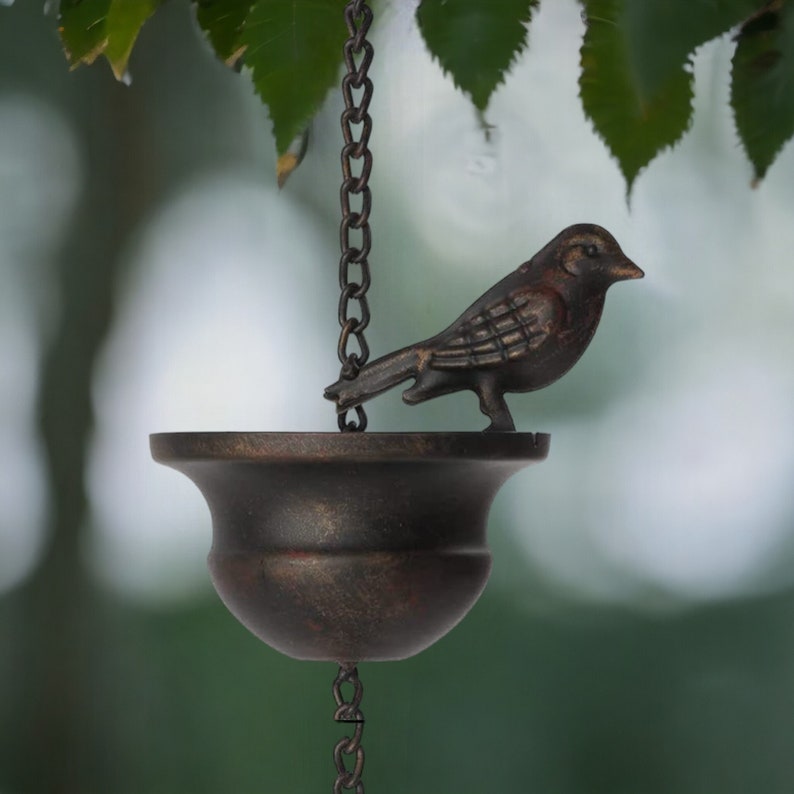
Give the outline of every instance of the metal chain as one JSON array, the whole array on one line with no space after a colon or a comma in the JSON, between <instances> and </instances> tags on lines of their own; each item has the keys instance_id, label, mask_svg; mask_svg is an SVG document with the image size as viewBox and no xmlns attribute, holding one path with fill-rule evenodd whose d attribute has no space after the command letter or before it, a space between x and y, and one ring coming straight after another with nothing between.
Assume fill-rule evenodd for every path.
<instances>
[{"instance_id":1,"label":"metal chain","mask_svg":"<svg viewBox=\"0 0 794 794\"><path fill-rule=\"evenodd\" d=\"M367 73L373 58L373 47L366 37L372 21L372 12L365 0L349 0L344 11L349 36L343 50L347 72L341 81L345 107L341 119L344 142L341 155L343 179L340 191L341 214L340 241L342 254L339 265L340 296L338 316L341 329L338 345L338 356L342 365L340 377L346 380L354 380L369 357L369 349L363 333L370 321L370 312L366 296L371 280L368 258L372 244L369 220L371 209L371 194L368 182L372 168L372 154L368 146L372 123L368 110L374 87ZM355 407L356 420L347 420L347 412L338 416L339 429L345 432L360 432L366 430L367 418L362 405ZM355 337L359 352L348 350L351 336ZM358 209L351 208L351 196L360 196ZM353 161L362 161L358 175L353 174ZM358 302L358 316L351 316L351 304ZM351 265L359 266L358 276L351 276ZM361 233L357 242L350 239L353 230ZM353 126L358 127L358 138L354 136ZM354 96L354 90L361 92L359 97Z\"/></svg>"},{"instance_id":2,"label":"metal chain","mask_svg":"<svg viewBox=\"0 0 794 794\"><path fill-rule=\"evenodd\" d=\"M341 723L355 723L352 737L346 736L340 739L335 746L333 754L337 775L332 794L339 794L343 790L353 790L358 794L364 794L364 785L361 779L364 765L364 752L361 742L364 726L364 716L359 707L363 696L363 686L359 678L356 666L340 664L339 671L333 685L333 693L337 706L334 715L334 721ZM342 692L342 684L351 684L354 689L351 700L346 700ZM356 756L352 770L348 770L343 755Z\"/></svg>"},{"instance_id":3,"label":"metal chain","mask_svg":"<svg viewBox=\"0 0 794 794\"><path fill-rule=\"evenodd\" d=\"M343 53L347 71L342 80L342 91L345 107L340 119L344 140L341 157L343 179L340 191L341 210L339 279L341 292L338 315L341 330L338 345L338 355L341 365L340 378L354 380L370 356L364 333L370 321L370 310L366 296L371 280L368 258L371 248L371 232L369 224L371 209L371 193L368 183L372 168L372 154L368 145L373 123L368 111L374 87L368 73L375 51L366 37L374 15L365 0L350 0L345 7L344 13L349 36L344 45ZM360 708L364 690L356 666L352 664L341 664L332 689L337 707L333 715L336 722L354 724L353 735L341 738L334 747L333 756L337 774L333 789L334 794L353 790L358 794L365 794L362 779L365 753L361 744L364 726L364 716ZM357 405L355 420L348 420L346 412L338 417L339 429L344 432L363 432L368 424L364 407ZM345 683L353 686L352 698L347 701L341 689ZM344 755L355 757L353 767L349 771L345 763ZM358 352L349 350L350 336L356 337ZM351 315L350 303L357 302L359 316ZM351 205L351 196L361 196L356 210ZM358 280L351 275L351 265L359 266ZM353 161L362 161L358 175L354 175ZM361 233L358 242L351 240L353 230ZM358 128L358 138L354 134L354 126ZM353 90L361 93L357 100Z\"/></svg>"}]
</instances>

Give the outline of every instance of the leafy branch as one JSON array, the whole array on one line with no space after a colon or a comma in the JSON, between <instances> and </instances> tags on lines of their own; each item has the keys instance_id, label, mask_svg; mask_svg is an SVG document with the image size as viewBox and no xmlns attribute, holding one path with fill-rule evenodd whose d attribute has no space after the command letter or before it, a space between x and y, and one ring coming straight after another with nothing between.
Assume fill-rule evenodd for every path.
<instances>
[{"instance_id":1,"label":"leafy branch","mask_svg":"<svg viewBox=\"0 0 794 794\"><path fill-rule=\"evenodd\" d=\"M675 145L691 125L693 110L692 55L700 45L731 31L737 43L731 69L731 102L737 130L758 181L763 178L794 130L794 0L581 0L583 23L579 86L583 110L618 163L630 192L639 173L664 149ZM338 84L346 31L342 13L346 0L191 0L197 21L218 57L231 68L245 67L255 89L269 110L279 160L280 180L299 162L306 129L330 89ZM420 0L416 20L428 50L459 89L466 93L479 113L484 115L494 91L508 77L512 64L528 46L532 14L540 0ZM106 57L118 79L123 79L139 30L164 0L60 0L59 32L71 67Z\"/></svg>"}]
</instances>

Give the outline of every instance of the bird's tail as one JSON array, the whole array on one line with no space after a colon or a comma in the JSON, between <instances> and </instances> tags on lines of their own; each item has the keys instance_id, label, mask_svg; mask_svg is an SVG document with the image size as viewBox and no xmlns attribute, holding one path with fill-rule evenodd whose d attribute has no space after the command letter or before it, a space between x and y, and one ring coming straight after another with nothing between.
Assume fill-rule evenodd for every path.
<instances>
[{"instance_id":1,"label":"bird's tail","mask_svg":"<svg viewBox=\"0 0 794 794\"><path fill-rule=\"evenodd\" d=\"M341 379L325 388L324 397L337 403L337 411L341 413L378 395L407 379L416 376L419 358L416 348L406 348L380 358L362 368L356 378L352 380Z\"/></svg>"}]
</instances>

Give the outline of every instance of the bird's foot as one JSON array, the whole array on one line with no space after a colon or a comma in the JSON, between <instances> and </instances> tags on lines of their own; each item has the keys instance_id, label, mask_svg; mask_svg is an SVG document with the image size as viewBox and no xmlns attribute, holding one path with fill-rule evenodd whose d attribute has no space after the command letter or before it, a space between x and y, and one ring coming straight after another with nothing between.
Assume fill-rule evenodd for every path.
<instances>
[{"instance_id":1,"label":"bird's foot","mask_svg":"<svg viewBox=\"0 0 794 794\"><path fill-rule=\"evenodd\" d=\"M503 392L494 388L489 389L484 389L479 393L480 401L480 411L491 420L491 424L486 428L484 432L504 432L515 431L515 426L508 406L504 398Z\"/></svg>"},{"instance_id":2,"label":"bird's foot","mask_svg":"<svg viewBox=\"0 0 794 794\"><path fill-rule=\"evenodd\" d=\"M515 431L515 425L510 415L494 418L491 424L482 432L508 432Z\"/></svg>"}]
</instances>

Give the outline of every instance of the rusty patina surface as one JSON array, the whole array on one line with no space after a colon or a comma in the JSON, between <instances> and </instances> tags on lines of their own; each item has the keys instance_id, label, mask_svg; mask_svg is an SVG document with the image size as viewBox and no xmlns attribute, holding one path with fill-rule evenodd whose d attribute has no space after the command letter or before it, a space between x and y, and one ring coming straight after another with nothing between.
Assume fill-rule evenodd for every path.
<instances>
[{"instance_id":1,"label":"rusty patina surface","mask_svg":"<svg viewBox=\"0 0 794 794\"><path fill-rule=\"evenodd\" d=\"M641 278L644 272L627 257L610 232L595 224L576 224L562 231L538 253L476 300L463 314L441 333L370 362L353 373L343 373L339 380L327 388L324 396L335 401L340 415L408 379L415 379L412 387L403 392L403 401L410 405L462 390L472 390L479 396L481 412L492 419L488 431L512 431L516 428L503 394L510 392L528 392L547 387L570 370L588 347L600 321L608 288L619 281Z\"/></svg>"},{"instance_id":2,"label":"rusty patina surface","mask_svg":"<svg viewBox=\"0 0 794 794\"><path fill-rule=\"evenodd\" d=\"M153 458L188 475L202 491L212 512L213 543L208 562L215 588L231 612L258 637L276 649L295 658L337 661L401 659L416 654L440 638L462 619L480 595L490 574L491 556L486 543L486 518L495 493L512 473L548 455L548 434L416 433L385 434L261 433L175 433L151 436Z\"/></svg>"}]
</instances>

